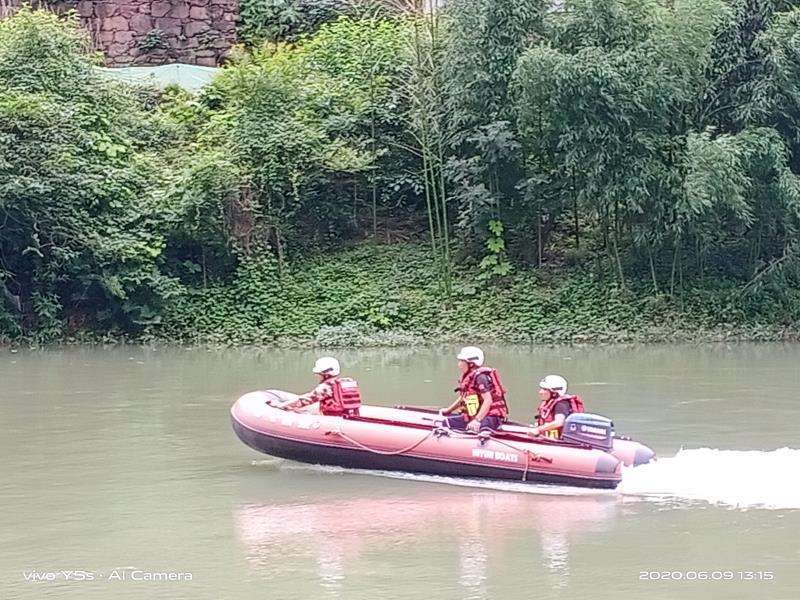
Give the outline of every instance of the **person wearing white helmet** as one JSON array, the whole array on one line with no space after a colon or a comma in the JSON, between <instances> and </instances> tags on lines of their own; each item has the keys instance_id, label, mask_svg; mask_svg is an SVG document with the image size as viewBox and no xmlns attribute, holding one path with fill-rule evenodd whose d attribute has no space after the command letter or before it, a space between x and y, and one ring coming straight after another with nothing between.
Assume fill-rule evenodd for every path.
<instances>
[{"instance_id":1,"label":"person wearing white helmet","mask_svg":"<svg viewBox=\"0 0 800 600\"><path fill-rule=\"evenodd\" d=\"M468 346L461 349L457 356L458 364L461 375L456 391L459 395L450 406L440 411L443 416L459 413L445 419L445 425L454 429L466 430L475 433L482 429L496 430L507 418L508 410L505 398L506 392L495 369L484 366L484 353L479 347Z\"/></svg>"},{"instance_id":2,"label":"person wearing white helmet","mask_svg":"<svg viewBox=\"0 0 800 600\"><path fill-rule=\"evenodd\" d=\"M567 395L567 381L563 376L550 374L540 380L538 394L540 401L537 417L537 424L532 431L533 436L542 435L556 439L560 437L564 422L569 415L575 412L584 412L583 403L579 396L573 396Z\"/></svg>"},{"instance_id":3,"label":"person wearing white helmet","mask_svg":"<svg viewBox=\"0 0 800 600\"><path fill-rule=\"evenodd\" d=\"M361 404L361 397L357 382L350 378L340 376L340 362L335 357L325 356L316 360L312 372L318 377L319 383L313 390L300 396L295 400L284 403L281 408L292 410L304 407L319 402L319 412L324 415L331 416L354 416L358 414L358 409Z\"/></svg>"}]
</instances>

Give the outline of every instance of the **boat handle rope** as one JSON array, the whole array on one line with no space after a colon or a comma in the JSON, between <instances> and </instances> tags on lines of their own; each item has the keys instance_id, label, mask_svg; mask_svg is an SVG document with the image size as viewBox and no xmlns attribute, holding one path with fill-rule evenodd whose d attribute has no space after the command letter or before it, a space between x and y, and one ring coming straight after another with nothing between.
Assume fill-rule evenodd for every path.
<instances>
[{"instance_id":1,"label":"boat handle rope","mask_svg":"<svg viewBox=\"0 0 800 600\"><path fill-rule=\"evenodd\" d=\"M522 481L527 483L527 476L531 462L545 462L552 465L553 460L552 458L546 457L527 449L517 447L504 441L495 439L494 441L499 444L515 450L515 451L524 453L526 457L524 471L523 469Z\"/></svg>"},{"instance_id":2,"label":"boat handle rope","mask_svg":"<svg viewBox=\"0 0 800 600\"><path fill-rule=\"evenodd\" d=\"M340 430L333 430L325 433L325 435L330 435L332 434L341 436L344 439L354 445L364 450L381 455L389 456L402 454L413 450L429 438L434 435L435 430L432 430L421 439L405 448L393 451L384 451L368 447Z\"/></svg>"},{"instance_id":3,"label":"boat handle rope","mask_svg":"<svg viewBox=\"0 0 800 600\"><path fill-rule=\"evenodd\" d=\"M414 449L432 436L440 437L444 435L450 436L454 432L440 427L432 430L421 439L407 447L393 451L384 451L369 447L341 431L341 429L328 431L324 435L338 435L352 444L362 449L376 454L388 456L403 454ZM527 483L527 476L531 462L543 461L551 464L553 461L551 458L545 457L526 449L519 448L511 444L495 439L494 441L499 444L510 448L518 452L524 453L526 457L525 466L522 476L522 481ZM461 435L455 437L465 438L473 436ZM482 440L482 445L487 440Z\"/></svg>"},{"instance_id":4,"label":"boat handle rope","mask_svg":"<svg viewBox=\"0 0 800 600\"><path fill-rule=\"evenodd\" d=\"M523 453L526 457L525 466L522 476L522 481L527 483L527 477L531 462L544 462L549 464L553 464L553 459L536 453L530 450L518 447L514 445L495 438L491 438L488 435L484 436L478 434L482 446L490 439L498 444L512 449L517 452ZM451 430L447 430L443 428L439 428L444 430L448 436L455 434L455 437L464 438L474 437L469 434L463 434Z\"/></svg>"},{"instance_id":5,"label":"boat handle rope","mask_svg":"<svg viewBox=\"0 0 800 600\"><path fill-rule=\"evenodd\" d=\"M270 390L263 390L263 393L270 396L275 400L271 400L265 401L267 405L275 407L276 405L272 403L277 399L278 405L284 401L278 394Z\"/></svg>"},{"instance_id":6,"label":"boat handle rope","mask_svg":"<svg viewBox=\"0 0 800 600\"><path fill-rule=\"evenodd\" d=\"M552 465L553 459L536 453L527 449L518 447L512 444L496 438L494 438L481 432L477 436L483 446L490 439L496 443L514 450L518 452L524 453L530 457L536 462L545 462ZM461 438L461 439L474 437L474 434L463 434L457 431L449 430L445 428L438 428L446 432L445 435Z\"/></svg>"}]
</instances>

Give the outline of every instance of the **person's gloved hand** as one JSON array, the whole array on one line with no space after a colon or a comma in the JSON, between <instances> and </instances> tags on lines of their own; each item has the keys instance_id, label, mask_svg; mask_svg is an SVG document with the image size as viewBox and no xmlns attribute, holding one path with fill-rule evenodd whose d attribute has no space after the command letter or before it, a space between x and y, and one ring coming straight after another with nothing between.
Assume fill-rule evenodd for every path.
<instances>
[{"instance_id":1,"label":"person's gloved hand","mask_svg":"<svg viewBox=\"0 0 800 600\"><path fill-rule=\"evenodd\" d=\"M478 419L473 419L467 424L466 429L468 431L472 433L477 433L480 429L481 423Z\"/></svg>"}]
</instances>

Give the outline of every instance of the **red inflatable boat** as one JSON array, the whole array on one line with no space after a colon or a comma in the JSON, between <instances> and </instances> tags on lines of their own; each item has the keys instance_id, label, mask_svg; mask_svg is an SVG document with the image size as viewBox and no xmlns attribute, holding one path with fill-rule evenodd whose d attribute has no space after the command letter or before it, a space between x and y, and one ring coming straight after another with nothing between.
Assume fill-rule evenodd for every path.
<instances>
[{"instance_id":1,"label":"red inflatable boat","mask_svg":"<svg viewBox=\"0 0 800 600\"><path fill-rule=\"evenodd\" d=\"M364 469L399 471L472 478L482 478L614 489L621 479L621 466L647 463L655 454L639 442L617 437L607 439L604 443L592 441L592 426L580 424L580 429L588 431L584 439L575 434L573 441L532 438L526 425L510 423L490 435L460 432L441 427L441 418L433 412L411 407L385 407L362 405L357 418L318 415L313 405L299 412L280 409L278 404L298 397L288 392L270 390L252 392L240 397L231 410L233 428L240 439L250 447L265 454L303 462Z\"/></svg>"}]
</instances>

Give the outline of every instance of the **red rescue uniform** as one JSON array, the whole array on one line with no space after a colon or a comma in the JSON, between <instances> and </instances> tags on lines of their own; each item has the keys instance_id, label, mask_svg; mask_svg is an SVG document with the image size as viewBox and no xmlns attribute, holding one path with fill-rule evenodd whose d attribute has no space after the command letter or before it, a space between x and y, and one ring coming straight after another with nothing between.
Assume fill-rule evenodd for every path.
<instances>
[{"instance_id":1,"label":"red rescue uniform","mask_svg":"<svg viewBox=\"0 0 800 600\"><path fill-rule=\"evenodd\" d=\"M536 418L538 427L540 426L554 422L557 414L563 414L565 418L571 414L577 412L584 412L584 405L582 399L578 396L557 395L554 392L549 399L540 403ZM544 433L545 437L560 438L562 429L560 426L559 428L550 430Z\"/></svg>"},{"instance_id":2,"label":"red rescue uniform","mask_svg":"<svg viewBox=\"0 0 800 600\"><path fill-rule=\"evenodd\" d=\"M361 399L360 390L357 383L354 379L346 377L330 377L319 384L309 393L301 397L298 403L300 407L319 402L319 410L321 414L332 416L354 416L358 415Z\"/></svg>"},{"instance_id":3,"label":"red rescue uniform","mask_svg":"<svg viewBox=\"0 0 800 600\"><path fill-rule=\"evenodd\" d=\"M483 393L491 392L491 406L486 416L495 417L503 421L508 418L508 407L505 399L506 391L503 387L496 370L489 367L479 367L471 369L460 378L457 390L460 396L462 413L469 419L473 418L479 411L482 401L481 397Z\"/></svg>"}]
</instances>

